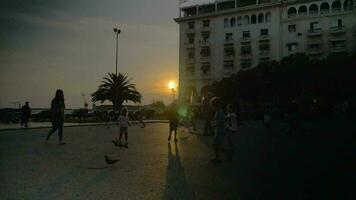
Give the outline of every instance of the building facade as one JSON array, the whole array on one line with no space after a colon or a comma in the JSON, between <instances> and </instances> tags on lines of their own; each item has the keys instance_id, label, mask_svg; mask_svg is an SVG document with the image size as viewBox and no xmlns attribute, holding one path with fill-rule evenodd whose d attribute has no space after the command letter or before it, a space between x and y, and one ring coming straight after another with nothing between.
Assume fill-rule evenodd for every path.
<instances>
[{"instance_id":1,"label":"building facade","mask_svg":"<svg viewBox=\"0 0 356 200\"><path fill-rule=\"evenodd\" d=\"M180 37L179 50L179 103L189 103L194 104L199 103L209 87L213 82L229 76L241 70L247 70L257 66L262 62L278 61L284 57L297 53L305 53L316 59L325 57L331 53L350 52L356 50L356 9L354 0L295 0L291 1L267 0L227 0L214 3L184 7L180 8L180 16L174 20L179 24Z\"/></svg>"}]
</instances>

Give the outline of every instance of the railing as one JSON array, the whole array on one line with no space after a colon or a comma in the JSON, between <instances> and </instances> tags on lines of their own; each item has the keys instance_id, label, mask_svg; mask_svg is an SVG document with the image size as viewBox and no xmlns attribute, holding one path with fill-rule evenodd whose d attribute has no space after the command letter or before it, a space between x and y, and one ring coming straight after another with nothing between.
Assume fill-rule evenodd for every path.
<instances>
[{"instance_id":1,"label":"railing","mask_svg":"<svg viewBox=\"0 0 356 200\"><path fill-rule=\"evenodd\" d=\"M249 36L247 37L241 37L241 42L246 42L251 40L251 37Z\"/></svg>"},{"instance_id":2,"label":"railing","mask_svg":"<svg viewBox=\"0 0 356 200\"><path fill-rule=\"evenodd\" d=\"M235 56L232 54L225 54L224 56L224 60L233 60Z\"/></svg>"},{"instance_id":3,"label":"railing","mask_svg":"<svg viewBox=\"0 0 356 200\"><path fill-rule=\"evenodd\" d=\"M210 41L208 40L199 40L199 44L202 46L206 46L210 45Z\"/></svg>"},{"instance_id":4,"label":"railing","mask_svg":"<svg viewBox=\"0 0 356 200\"><path fill-rule=\"evenodd\" d=\"M344 26L333 26L335 27L330 27L330 31L333 33L340 32L345 32L346 30Z\"/></svg>"}]
</instances>

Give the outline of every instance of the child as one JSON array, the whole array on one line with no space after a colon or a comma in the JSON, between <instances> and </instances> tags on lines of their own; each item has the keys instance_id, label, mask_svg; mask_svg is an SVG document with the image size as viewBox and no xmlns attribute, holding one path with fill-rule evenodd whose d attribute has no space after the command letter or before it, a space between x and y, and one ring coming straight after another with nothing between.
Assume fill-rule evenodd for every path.
<instances>
[{"instance_id":1,"label":"child","mask_svg":"<svg viewBox=\"0 0 356 200\"><path fill-rule=\"evenodd\" d=\"M225 116L223 111L221 107L221 102L219 97L213 97L210 102L213 109L215 111L214 120L215 135L213 141L214 148L216 157L214 159L210 160L215 163L220 163L221 161L220 157L221 147L224 138L225 132Z\"/></svg>"},{"instance_id":2,"label":"child","mask_svg":"<svg viewBox=\"0 0 356 200\"><path fill-rule=\"evenodd\" d=\"M227 136L229 148L228 160L231 160L232 158L233 151L232 136L236 133L237 129L237 119L236 114L234 110L232 105L230 104L228 104L227 107L227 114L226 118L228 123L227 126L228 134Z\"/></svg>"},{"instance_id":3,"label":"child","mask_svg":"<svg viewBox=\"0 0 356 200\"><path fill-rule=\"evenodd\" d=\"M176 103L173 103L172 107L169 111L168 113L169 123L169 135L168 140L169 142L171 138L171 134L173 130L174 132L174 139L176 143L177 141L177 133L178 123L179 123L177 110L176 105Z\"/></svg>"},{"instance_id":4,"label":"child","mask_svg":"<svg viewBox=\"0 0 356 200\"><path fill-rule=\"evenodd\" d=\"M128 112L126 108L123 108L121 111L121 113L118 118L118 120L120 128L120 133L119 140L117 141L112 141L115 145L120 147L125 146L123 147L128 148L128 125L132 125L129 123ZM123 134L125 134L125 143L123 146L121 140Z\"/></svg>"}]
</instances>

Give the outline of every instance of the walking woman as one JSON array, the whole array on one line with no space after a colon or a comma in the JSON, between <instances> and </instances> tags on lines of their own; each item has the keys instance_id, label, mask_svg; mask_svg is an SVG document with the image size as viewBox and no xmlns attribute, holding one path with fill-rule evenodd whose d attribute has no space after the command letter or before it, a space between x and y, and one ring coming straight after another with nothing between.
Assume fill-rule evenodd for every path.
<instances>
[{"instance_id":1,"label":"walking woman","mask_svg":"<svg viewBox=\"0 0 356 200\"><path fill-rule=\"evenodd\" d=\"M67 143L63 142L63 133L64 113L65 106L64 101L64 95L62 90L58 89L54 98L51 103L50 114L52 124L52 128L48 133L46 141L48 141L49 140L51 135L57 130L58 130L59 141L60 142L58 143L62 145Z\"/></svg>"}]
</instances>

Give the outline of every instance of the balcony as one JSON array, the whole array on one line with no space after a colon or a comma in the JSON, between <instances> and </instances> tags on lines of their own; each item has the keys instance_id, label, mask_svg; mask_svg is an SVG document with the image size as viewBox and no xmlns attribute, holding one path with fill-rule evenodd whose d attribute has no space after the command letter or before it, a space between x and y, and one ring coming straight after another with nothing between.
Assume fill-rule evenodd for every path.
<instances>
[{"instance_id":1,"label":"balcony","mask_svg":"<svg viewBox=\"0 0 356 200\"><path fill-rule=\"evenodd\" d=\"M187 48L194 48L195 47L195 43L193 42L194 43L188 42L184 42L184 46Z\"/></svg>"},{"instance_id":2,"label":"balcony","mask_svg":"<svg viewBox=\"0 0 356 200\"><path fill-rule=\"evenodd\" d=\"M262 41L268 41L272 38L268 35L260 35L259 38L260 43Z\"/></svg>"},{"instance_id":3,"label":"balcony","mask_svg":"<svg viewBox=\"0 0 356 200\"><path fill-rule=\"evenodd\" d=\"M319 55L323 53L323 50L320 48L309 48L307 51L308 55Z\"/></svg>"},{"instance_id":4,"label":"balcony","mask_svg":"<svg viewBox=\"0 0 356 200\"><path fill-rule=\"evenodd\" d=\"M268 50L260 50L259 55L260 58L265 58L270 57L270 51Z\"/></svg>"},{"instance_id":5,"label":"balcony","mask_svg":"<svg viewBox=\"0 0 356 200\"><path fill-rule=\"evenodd\" d=\"M204 26L200 28L200 31L203 32L211 32L211 27L209 26Z\"/></svg>"},{"instance_id":6,"label":"balcony","mask_svg":"<svg viewBox=\"0 0 356 200\"><path fill-rule=\"evenodd\" d=\"M241 37L240 40L241 43L251 42L251 37Z\"/></svg>"},{"instance_id":7,"label":"balcony","mask_svg":"<svg viewBox=\"0 0 356 200\"><path fill-rule=\"evenodd\" d=\"M346 52L347 48L346 50L346 45L333 45L332 47L331 45L330 52L335 53Z\"/></svg>"},{"instance_id":8,"label":"balcony","mask_svg":"<svg viewBox=\"0 0 356 200\"><path fill-rule=\"evenodd\" d=\"M206 46L210 46L210 41L208 40L199 40L199 45L202 47Z\"/></svg>"},{"instance_id":9,"label":"balcony","mask_svg":"<svg viewBox=\"0 0 356 200\"><path fill-rule=\"evenodd\" d=\"M225 54L224 56L224 60L227 61L233 61L235 57L233 54Z\"/></svg>"},{"instance_id":10,"label":"balcony","mask_svg":"<svg viewBox=\"0 0 356 200\"><path fill-rule=\"evenodd\" d=\"M316 38L314 39L308 39L307 43L309 44L307 45L321 45L323 42L324 41L320 38Z\"/></svg>"},{"instance_id":11,"label":"balcony","mask_svg":"<svg viewBox=\"0 0 356 200\"><path fill-rule=\"evenodd\" d=\"M330 38L330 41L333 42L342 41L346 41L346 35L338 35L340 36L335 36Z\"/></svg>"},{"instance_id":12,"label":"balcony","mask_svg":"<svg viewBox=\"0 0 356 200\"><path fill-rule=\"evenodd\" d=\"M185 61L186 64L194 64L195 62L195 58L187 58Z\"/></svg>"},{"instance_id":13,"label":"balcony","mask_svg":"<svg viewBox=\"0 0 356 200\"><path fill-rule=\"evenodd\" d=\"M308 32L308 36L321 36L322 34L321 28L316 28L318 29L309 29Z\"/></svg>"},{"instance_id":14,"label":"balcony","mask_svg":"<svg viewBox=\"0 0 356 200\"><path fill-rule=\"evenodd\" d=\"M225 45L232 44L234 43L234 41L231 37L230 39L226 39L223 41Z\"/></svg>"},{"instance_id":15,"label":"balcony","mask_svg":"<svg viewBox=\"0 0 356 200\"><path fill-rule=\"evenodd\" d=\"M343 26L338 26L334 27L331 27L330 30L330 34L335 34L346 33L346 28Z\"/></svg>"},{"instance_id":16,"label":"balcony","mask_svg":"<svg viewBox=\"0 0 356 200\"><path fill-rule=\"evenodd\" d=\"M195 29L191 28L187 28L185 31L186 34L190 34L195 33Z\"/></svg>"},{"instance_id":17,"label":"balcony","mask_svg":"<svg viewBox=\"0 0 356 200\"><path fill-rule=\"evenodd\" d=\"M241 53L240 56L242 59L248 59L252 58L252 55L250 51L249 53L245 52L246 53Z\"/></svg>"}]
</instances>

